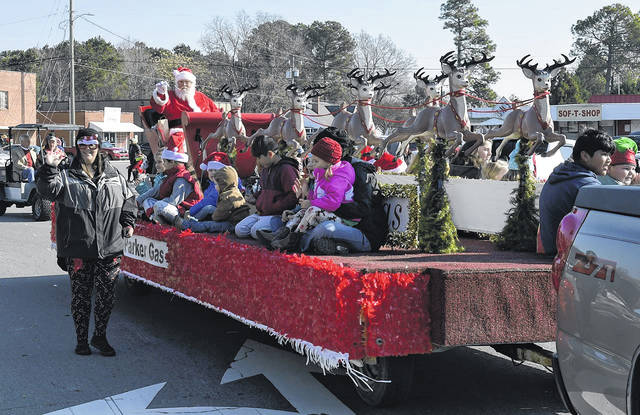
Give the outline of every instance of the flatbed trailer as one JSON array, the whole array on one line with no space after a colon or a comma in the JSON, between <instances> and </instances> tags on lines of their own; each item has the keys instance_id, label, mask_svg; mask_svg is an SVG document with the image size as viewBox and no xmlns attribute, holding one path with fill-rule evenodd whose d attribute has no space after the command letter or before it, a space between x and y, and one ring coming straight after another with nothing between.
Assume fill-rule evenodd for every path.
<instances>
[{"instance_id":1,"label":"flatbed trailer","mask_svg":"<svg viewBox=\"0 0 640 415\"><path fill-rule=\"evenodd\" d=\"M498 351L518 360L530 360L547 366L551 365L551 354L532 343L554 341L556 328L556 299L550 275L551 259L533 254L499 251L487 240L461 239L466 251L454 254L427 254L416 251L383 249L378 252L340 256L318 256L287 254L262 248L256 242L227 235L197 234L147 222L138 222L134 237L128 240L121 269L130 287L140 289L140 283L154 286L223 313L248 325L268 332L327 371L343 366L358 386L358 393L364 401L372 405L390 404L405 398L410 391L414 357L459 346L492 345Z\"/></svg>"}]
</instances>

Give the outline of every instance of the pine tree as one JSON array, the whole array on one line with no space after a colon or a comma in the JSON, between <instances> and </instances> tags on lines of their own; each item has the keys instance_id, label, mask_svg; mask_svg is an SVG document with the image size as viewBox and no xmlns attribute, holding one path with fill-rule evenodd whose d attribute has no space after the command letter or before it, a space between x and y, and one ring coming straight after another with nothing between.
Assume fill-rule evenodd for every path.
<instances>
[{"instance_id":1,"label":"pine tree","mask_svg":"<svg viewBox=\"0 0 640 415\"><path fill-rule=\"evenodd\" d=\"M421 157L424 168L419 170L418 179L420 186L420 199L421 213L419 222L418 237L420 248L426 252L433 253L448 253L459 252L463 250L458 241L456 229L452 221L449 203L444 186L447 176L447 162L444 156L446 149L445 143L439 139L431 142L431 159L432 165L430 174L427 174L428 155L423 148Z\"/></svg>"},{"instance_id":2,"label":"pine tree","mask_svg":"<svg viewBox=\"0 0 640 415\"><path fill-rule=\"evenodd\" d=\"M485 29L488 25L488 21L480 17L478 9L470 0L446 0L440 7L441 12L439 19L444 21L443 28L451 31L454 35L454 42L456 46L457 57L458 61L469 59L473 56L478 57L481 53L492 54L496 49L496 45L490 38ZM497 95L490 87L499 79L499 73L490 67L488 63L474 66L471 73L469 90L476 96L486 99L495 100Z\"/></svg>"},{"instance_id":3,"label":"pine tree","mask_svg":"<svg viewBox=\"0 0 640 415\"><path fill-rule=\"evenodd\" d=\"M521 139L519 152L516 157L519 171L519 185L512 193L512 197L510 201L513 207L508 211L508 218L504 228L499 234L491 239L499 248L504 250L525 251L535 252L538 226L539 225L538 212L535 206L536 195L535 192L535 186L531 172L529 168L527 152L529 148L529 142L525 139Z\"/></svg>"}]
</instances>

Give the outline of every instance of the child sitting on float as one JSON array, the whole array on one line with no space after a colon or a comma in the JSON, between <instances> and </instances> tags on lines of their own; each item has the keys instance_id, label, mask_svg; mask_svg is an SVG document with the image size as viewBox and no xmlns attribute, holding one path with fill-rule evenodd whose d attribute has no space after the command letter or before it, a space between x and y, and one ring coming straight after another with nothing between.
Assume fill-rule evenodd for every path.
<instances>
[{"instance_id":1,"label":"child sitting on float","mask_svg":"<svg viewBox=\"0 0 640 415\"><path fill-rule=\"evenodd\" d=\"M239 181L238 175L236 171L233 167L223 165L223 167L214 169L208 169L209 177L212 182L210 186L217 189L217 204L211 216L211 220L178 219L176 225L179 229L184 230L189 229L195 232L209 232L209 233L233 231L236 224L250 215L250 209L238 187Z\"/></svg>"},{"instance_id":2,"label":"child sitting on float","mask_svg":"<svg viewBox=\"0 0 640 415\"><path fill-rule=\"evenodd\" d=\"M154 157L155 165L155 169L156 173L151 181L148 178L136 186L136 191L139 195L136 199L136 201L141 208L143 201L152 196L157 192L161 184L166 176L164 173L165 169L161 155L161 151Z\"/></svg>"},{"instance_id":3,"label":"child sitting on float","mask_svg":"<svg viewBox=\"0 0 640 415\"><path fill-rule=\"evenodd\" d=\"M334 213L343 203L353 202L353 186L355 179L355 172L351 164L347 161L342 161L342 149L339 143L329 138L323 138L314 145L311 151L314 178L315 182L313 189L309 190L308 199L301 202L301 210L290 219L282 230L276 234L271 242L271 248L286 250L297 250L303 233L309 231L322 222L329 221L340 223L346 222ZM296 196L302 197L305 189L296 185ZM348 220L349 224L355 224Z\"/></svg>"},{"instance_id":4,"label":"child sitting on float","mask_svg":"<svg viewBox=\"0 0 640 415\"><path fill-rule=\"evenodd\" d=\"M176 132L171 137L168 144L173 146L163 150L161 155L165 169L166 177L155 193L142 202L146 217L157 223L175 225L177 219L204 197L198 180L190 173L186 166L189 160L188 155L179 151L180 146L174 145L184 139L181 132Z\"/></svg>"},{"instance_id":5,"label":"child sitting on float","mask_svg":"<svg viewBox=\"0 0 640 415\"><path fill-rule=\"evenodd\" d=\"M614 152L611 156L611 162L606 175L598 176L598 180L605 185L623 185L627 186L632 184L636 175L636 154L638 150L637 144L631 138L623 137L612 141L616 148Z\"/></svg>"},{"instance_id":6,"label":"child sitting on float","mask_svg":"<svg viewBox=\"0 0 640 415\"><path fill-rule=\"evenodd\" d=\"M213 184L213 175L215 171L231 164L231 160L227 154L223 152L212 152L200 165L201 170L206 173L209 181L208 186L204 192L204 197L197 203L189 209L189 219L202 220L206 220L210 219L216 208L218 199L218 190ZM244 190L241 184L239 185L240 190Z\"/></svg>"}]
</instances>

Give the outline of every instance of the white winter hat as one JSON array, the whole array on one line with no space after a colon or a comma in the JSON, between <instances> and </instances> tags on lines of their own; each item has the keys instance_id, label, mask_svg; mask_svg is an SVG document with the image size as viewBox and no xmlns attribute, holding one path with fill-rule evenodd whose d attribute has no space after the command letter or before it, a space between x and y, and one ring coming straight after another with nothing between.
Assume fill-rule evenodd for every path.
<instances>
[{"instance_id":1,"label":"white winter hat","mask_svg":"<svg viewBox=\"0 0 640 415\"><path fill-rule=\"evenodd\" d=\"M179 149L176 147L174 147L173 150L165 149L162 152L161 157L164 159L176 161L184 163L186 163L189 161L189 157L187 154L179 152Z\"/></svg>"},{"instance_id":2,"label":"white winter hat","mask_svg":"<svg viewBox=\"0 0 640 415\"><path fill-rule=\"evenodd\" d=\"M176 83L181 80L187 80L195 83L196 79L195 75L192 72L189 68L183 67L178 67L176 71L175 69L173 72L175 79Z\"/></svg>"}]
</instances>

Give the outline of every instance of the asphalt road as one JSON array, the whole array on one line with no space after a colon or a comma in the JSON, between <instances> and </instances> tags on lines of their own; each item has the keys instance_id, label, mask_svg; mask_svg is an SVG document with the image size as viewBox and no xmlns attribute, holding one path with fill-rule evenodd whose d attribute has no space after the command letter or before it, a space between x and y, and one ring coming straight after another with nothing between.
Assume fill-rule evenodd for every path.
<instances>
[{"instance_id":1,"label":"asphalt road","mask_svg":"<svg viewBox=\"0 0 640 415\"><path fill-rule=\"evenodd\" d=\"M247 339L278 348L271 337L210 310L157 290L143 297L132 296L121 279L117 287L117 300L107 335L119 354L110 359L99 355L81 356L74 355L75 336L69 308L70 293L68 276L57 267L49 239L50 222L32 222L29 209L10 208L0 221L0 363L0 414L43 414L160 383L167 382L148 408L203 407L247 407L295 412L296 408L285 397L297 391L280 391L262 374L221 385L223 376ZM394 408L370 408L360 401L347 376L314 374L315 379L355 414L556 414L565 412L556 394L552 374L540 367L526 364L518 366L485 348L458 348L418 358L414 387L409 400ZM294 354L285 348L282 353Z\"/></svg>"}]
</instances>

